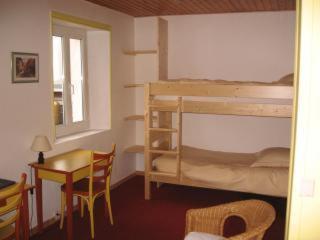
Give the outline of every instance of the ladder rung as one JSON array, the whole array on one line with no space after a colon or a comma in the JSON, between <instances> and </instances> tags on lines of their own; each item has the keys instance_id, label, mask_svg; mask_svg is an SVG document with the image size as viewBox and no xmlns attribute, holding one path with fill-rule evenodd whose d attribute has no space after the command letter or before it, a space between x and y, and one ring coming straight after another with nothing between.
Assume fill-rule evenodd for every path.
<instances>
[{"instance_id":1,"label":"ladder rung","mask_svg":"<svg viewBox=\"0 0 320 240\"><path fill-rule=\"evenodd\" d=\"M151 104L153 105L149 105L151 111L163 111L176 112L178 108L179 107L173 106L157 105Z\"/></svg>"},{"instance_id":2,"label":"ladder rung","mask_svg":"<svg viewBox=\"0 0 320 240\"><path fill-rule=\"evenodd\" d=\"M150 149L149 152L152 153L167 154L175 155L179 153L176 151L168 150L164 150Z\"/></svg>"},{"instance_id":3,"label":"ladder rung","mask_svg":"<svg viewBox=\"0 0 320 240\"><path fill-rule=\"evenodd\" d=\"M175 173L170 173L160 172L152 171L151 170L150 175L157 176L163 176L176 178L177 177Z\"/></svg>"},{"instance_id":4,"label":"ladder rung","mask_svg":"<svg viewBox=\"0 0 320 240\"><path fill-rule=\"evenodd\" d=\"M166 132L177 132L177 129L169 128L149 128L149 131L153 131Z\"/></svg>"},{"instance_id":5,"label":"ladder rung","mask_svg":"<svg viewBox=\"0 0 320 240\"><path fill-rule=\"evenodd\" d=\"M165 107L176 108L177 110L178 106L179 105L173 105L159 104L149 104L149 107L156 108L161 108Z\"/></svg>"}]
</instances>

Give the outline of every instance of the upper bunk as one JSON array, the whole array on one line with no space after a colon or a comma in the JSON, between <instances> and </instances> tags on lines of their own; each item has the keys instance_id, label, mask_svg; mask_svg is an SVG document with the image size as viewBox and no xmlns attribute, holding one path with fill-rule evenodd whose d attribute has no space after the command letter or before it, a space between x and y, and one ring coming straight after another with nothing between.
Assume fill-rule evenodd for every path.
<instances>
[{"instance_id":1,"label":"upper bunk","mask_svg":"<svg viewBox=\"0 0 320 240\"><path fill-rule=\"evenodd\" d=\"M146 97L149 97L149 106L151 111L161 111L176 112L179 106L182 113L197 113L210 114L233 115L272 117L278 117L287 118L292 116L293 88L293 74L290 74L280 79L269 83L263 82L253 82L217 80L198 80L184 79L160 81L149 83L145 85L145 91ZM172 101L172 96L176 96L179 98ZM169 100L163 96L169 96Z\"/></svg>"}]
</instances>

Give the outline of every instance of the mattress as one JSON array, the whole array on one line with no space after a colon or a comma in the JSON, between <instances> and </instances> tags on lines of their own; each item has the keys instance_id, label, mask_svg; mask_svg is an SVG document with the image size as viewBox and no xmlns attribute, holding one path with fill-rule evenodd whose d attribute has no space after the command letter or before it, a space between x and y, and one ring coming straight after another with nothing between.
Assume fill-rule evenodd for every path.
<instances>
[{"instance_id":1,"label":"mattress","mask_svg":"<svg viewBox=\"0 0 320 240\"><path fill-rule=\"evenodd\" d=\"M181 180L190 182L193 181L212 188L252 193L275 196L287 197L288 179L288 168L282 167L250 167L257 159L257 153L234 153L214 151L199 149L187 146L183 146L182 150L181 167ZM175 156L169 155L163 155L153 160L155 170L167 173L175 173L177 164Z\"/></svg>"}]
</instances>

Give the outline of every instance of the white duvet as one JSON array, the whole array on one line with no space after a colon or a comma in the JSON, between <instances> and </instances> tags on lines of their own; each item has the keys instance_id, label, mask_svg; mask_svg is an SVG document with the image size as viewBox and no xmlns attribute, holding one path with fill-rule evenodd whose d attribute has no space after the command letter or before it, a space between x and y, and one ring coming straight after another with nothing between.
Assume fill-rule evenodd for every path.
<instances>
[{"instance_id":1,"label":"white duvet","mask_svg":"<svg viewBox=\"0 0 320 240\"><path fill-rule=\"evenodd\" d=\"M181 180L202 182L200 183L211 188L237 191L253 193L276 196L287 197L288 179L288 168L280 167L250 167L256 160L257 153L232 153L212 151L183 146L181 168ZM154 160L154 169L161 172L176 173L176 160L175 156L163 155Z\"/></svg>"}]
</instances>

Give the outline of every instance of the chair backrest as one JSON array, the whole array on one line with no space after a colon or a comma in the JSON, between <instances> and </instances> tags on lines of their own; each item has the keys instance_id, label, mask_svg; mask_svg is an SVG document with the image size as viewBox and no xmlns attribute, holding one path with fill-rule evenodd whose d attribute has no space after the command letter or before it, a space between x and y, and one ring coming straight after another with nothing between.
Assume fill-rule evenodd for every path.
<instances>
[{"instance_id":1,"label":"chair backrest","mask_svg":"<svg viewBox=\"0 0 320 240\"><path fill-rule=\"evenodd\" d=\"M90 165L89 184L89 194L92 195L93 187L94 182L104 181L107 184L111 174L113 161L115 154L115 149L116 145L112 143L112 151L108 153L92 152ZM99 172L99 175L96 175L97 172Z\"/></svg>"},{"instance_id":2,"label":"chair backrest","mask_svg":"<svg viewBox=\"0 0 320 240\"><path fill-rule=\"evenodd\" d=\"M246 225L246 231L242 233L235 236L228 238L233 240L248 239L262 239L265 232L271 225L275 219L276 214L274 208L268 203L264 201L252 199L253 200L247 200L236 202L232 205L230 203L229 209L226 211L220 226L220 231L223 232L223 226L227 218L233 216L237 216L243 219Z\"/></svg>"},{"instance_id":3,"label":"chair backrest","mask_svg":"<svg viewBox=\"0 0 320 240\"><path fill-rule=\"evenodd\" d=\"M22 201L22 193L24 189L26 180L26 175L24 172L21 176L21 178L20 182L5 189L1 191L0 192L0 217L8 214L8 218L4 219L0 222L0 229L12 224L15 222L16 224L16 231L19 231L17 224L18 219L19 220L20 216L20 212Z\"/></svg>"},{"instance_id":4,"label":"chair backrest","mask_svg":"<svg viewBox=\"0 0 320 240\"><path fill-rule=\"evenodd\" d=\"M186 234L193 231L210 233L214 234L223 235L225 222L229 217L236 216L242 218L246 225L246 231L244 232L228 238L227 239L233 240L262 239L265 232L271 225L275 219L275 210L269 203L259 200L251 199L253 200L247 200L228 203L206 208L198 209L191 209L187 211Z\"/></svg>"}]
</instances>

